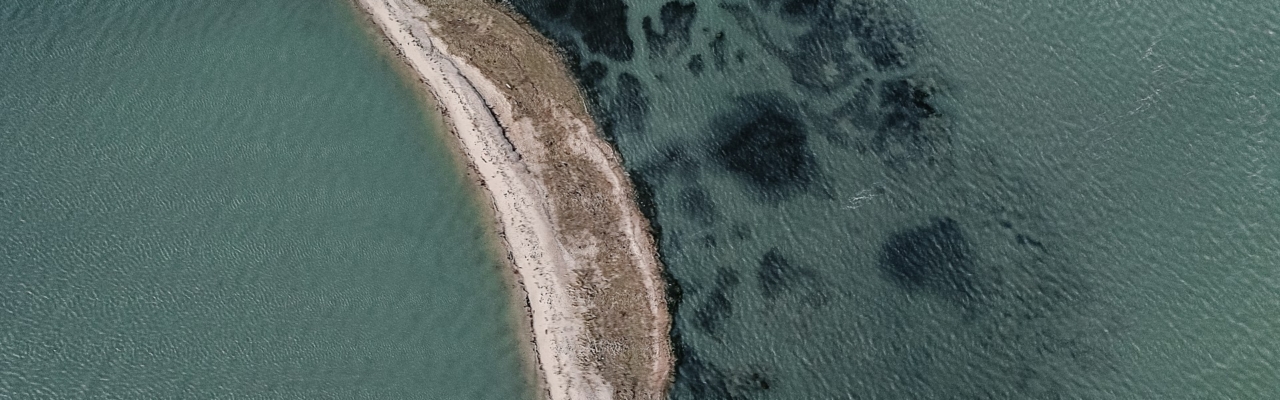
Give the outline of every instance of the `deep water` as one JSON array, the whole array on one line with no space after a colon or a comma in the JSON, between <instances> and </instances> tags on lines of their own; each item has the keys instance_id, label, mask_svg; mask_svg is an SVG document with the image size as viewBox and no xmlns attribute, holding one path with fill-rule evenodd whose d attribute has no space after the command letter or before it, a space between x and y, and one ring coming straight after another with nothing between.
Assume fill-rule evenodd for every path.
<instances>
[{"instance_id":1,"label":"deep water","mask_svg":"<svg viewBox=\"0 0 1280 400\"><path fill-rule=\"evenodd\" d=\"M1257 2L1074 2L887 0L712 0L708 1L512 0L512 5L564 48L608 138L619 148L639 189L641 206L657 226L669 281L679 362L672 399L1276 398L1280 292L1280 130L1273 114L1280 106L1280 9Z\"/></svg>"},{"instance_id":2,"label":"deep water","mask_svg":"<svg viewBox=\"0 0 1280 400\"><path fill-rule=\"evenodd\" d=\"M0 312L0 399L332 399L532 399L502 277L506 273L484 238L489 227L408 81L400 77L346 0L304 1L78 0L9 0L0 2Z\"/></svg>"}]
</instances>

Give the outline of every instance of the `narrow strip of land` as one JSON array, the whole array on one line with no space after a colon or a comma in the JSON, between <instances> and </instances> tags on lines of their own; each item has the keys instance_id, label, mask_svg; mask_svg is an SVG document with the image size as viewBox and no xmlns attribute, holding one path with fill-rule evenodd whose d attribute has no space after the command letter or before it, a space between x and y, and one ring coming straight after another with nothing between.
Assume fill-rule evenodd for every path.
<instances>
[{"instance_id":1,"label":"narrow strip of land","mask_svg":"<svg viewBox=\"0 0 1280 400\"><path fill-rule=\"evenodd\" d=\"M671 378L673 360L668 336L670 323L655 245L635 201L633 189L616 152L598 136L582 95L552 45L515 15L488 0L357 0L434 96L465 156L492 204L500 237L505 242L509 261L519 275L528 298L535 352L545 394L554 399L663 399Z\"/></svg>"}]
</instances>

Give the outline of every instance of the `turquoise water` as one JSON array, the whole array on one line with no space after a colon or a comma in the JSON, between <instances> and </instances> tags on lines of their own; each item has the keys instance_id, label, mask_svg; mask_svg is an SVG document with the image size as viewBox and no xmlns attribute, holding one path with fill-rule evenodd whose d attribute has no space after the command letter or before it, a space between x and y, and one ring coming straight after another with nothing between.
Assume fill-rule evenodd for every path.
<instances>
[{"instance_id":1,"label":"turquoise water","mask_svg":"<svg viewBox=\"0 0 1280 400\"><path fill-rule=\"evenodd\" d=\"M671 277L679 362L673 399L1132 399L1277 398L1280 344L1280 143L1280 7L1257 1L1144 1L734 0L513 0L517 7L569 52L600 119L646 194L644 203L662 233L661 252Z\"/></svg>"},{"instance_id":2,"label":"turquoise water","mask_svg":"<svg viewBox=\"0 0 1280 400\"><path fill-rule=\"evenodd\" d=\"M486 226L459 172L414 96L344 1L23 1L0 2L0 175L0 398L520 398L529 395L501 269L485 243Z\"/></svg>"}]
</instances>

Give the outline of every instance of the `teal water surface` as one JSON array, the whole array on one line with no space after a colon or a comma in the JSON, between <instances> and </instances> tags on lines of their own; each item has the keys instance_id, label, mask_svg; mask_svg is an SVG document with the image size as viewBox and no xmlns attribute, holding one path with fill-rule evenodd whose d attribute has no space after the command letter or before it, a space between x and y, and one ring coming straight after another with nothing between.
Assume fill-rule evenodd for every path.
<instances>
[{"instance_id":1,"label":"teal water surface","mask_svg":"<svg viewBox=\"0 0 1280 400\"><path fill-rule=\"evenodd\" d=\"M512 0L519 10L568 51L598 116L639 186L643 205L661 232L660 249L670 278L678 362L673 399L1280 399L1280 268L1280 9L1275 2L1236 0L1147 1L1007 0Z\"/></svg>"},{"instance_id":2,"label":"teal water surface","mask_svg":"<svg viewBox=\"0 0 1280 400\"><path fill-rule=\"evenodd\" d=\"M485 239L486 226L457 169L415 97L344 1L18 1L0 2L0 220L0 398L477 398L508 399L529 394L501 270Z\"/></svg>"}]
</instances>

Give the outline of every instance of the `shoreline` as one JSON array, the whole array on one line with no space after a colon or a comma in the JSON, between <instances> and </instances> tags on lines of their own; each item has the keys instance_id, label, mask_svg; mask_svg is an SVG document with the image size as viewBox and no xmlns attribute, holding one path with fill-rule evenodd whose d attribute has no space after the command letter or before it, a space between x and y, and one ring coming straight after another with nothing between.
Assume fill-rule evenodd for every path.
<instances>
[{"instance_id":1,"label":"shoreline","mask_svg":"<svg viewBox=\"0 0 1280 400\"><path fill-rule=\"evenodd\" d=\"M375 18L358 0L344 1L368 38L376 42L377 51L392 61L391 66L422 105L426 106L423 112L426 124L433 129L434 139L446 147L447 153L461 176L475 211L488 228L483 230L486 250L496 262L494 266L507 293L508 325L513 327L520 361L520 370L527 386L527 395L537 395L530 398L547 398L548 391L544 374L538 362L534 339L531 309L523 281L509 256L507 245L501 235L502 227L493 203L493 197L483 185L483 179L475 168L447 117L445 107L405 58L400 48L388 38Z\"/></svg>"},{"instance_id":2,"label":"shoreline","mask_svg":"<svg viewBox=\"0 0 1280 400\"><path fill-rule=\"evenodd\" d=\"M358 7L371 19L435 100L434 104L465 159L468 173L491 206L482 213L493 216L506 264L515 271L512 297L523 294L526 313L520 323L530 330L537 392L550 399L664 399L672 378L674 358L669 338L671 321L654 240L636 202L635 192L615 150L599 135L581 93L553 46L510 11L489 1L461 2L442 0L354 0Z\"/></svg>"}]
</instances>

